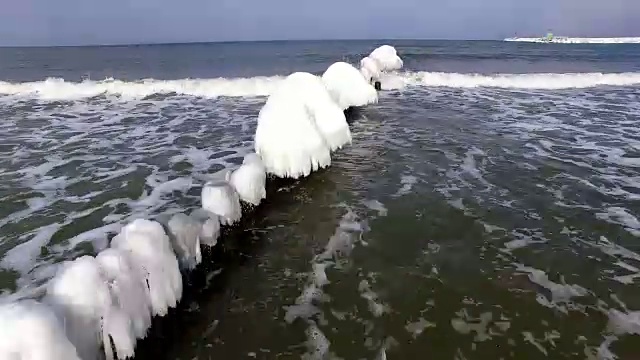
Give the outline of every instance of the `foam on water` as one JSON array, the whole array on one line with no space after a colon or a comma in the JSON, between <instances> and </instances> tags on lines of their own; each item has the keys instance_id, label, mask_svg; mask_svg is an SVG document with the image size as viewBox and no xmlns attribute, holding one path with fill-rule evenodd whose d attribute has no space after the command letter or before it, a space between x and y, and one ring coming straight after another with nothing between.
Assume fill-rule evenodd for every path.
<instances>
[{"instance_id":1,"label":"foam on water","mask_svg":"<svg viewBox=\"0 0 640 360\"><path fill-rule=\"evenodd\" d=\"M306 331L308 352L302 357L308 359L325 359L329 351L330 343L316 322L320 323L325 316L320 304L330 301L330 297L322 290L330 281L325 271L333 266L342 259L348 259L358 239L364 230L358 219L357 215L348 207L347 212L343 216L336 230L327 243L324 251L316 256L311 263L311 270L308 274L308 281L301 294L296 300L294 304L286 307L285 320L290 323L299 318L305 320L308 325ZM376 294L370 288L365 279L358 290L362 292L362 297L369 301L371 311L380 316L385 310L384 306L378 302Z\"/></svg>"},{"instance_id":2,"label":"foam on water","mask_svg":"<svg viewBox=\"0 0 640 360\"><path fill-rule=\"evenodd\" d=\"M624 228L632 234L636 236L640 237L640 221L626 209L621 207L608 207L604 213L597 213L596 216L598 218L606 221L624 226Z\"/></svg>"},{"instance_id":3,"label":"foam on water","mask_svg":"<svg viewBox=\"0 0 640 360\"><path fill-rule=\"evenodd\" d=\"M490 284L500 283L493 272L502 271L514 276L502 286L533 301L532 308L539 314L563 317L563 313L595 311L610 323L617 338L636 332L638 303L623 308L608 297L608 291L631 303L640 273L640 257L633 246L639 228L636 201L640 198L638 116L637 74L510 74L488 75L420 73L396 73L384 75L401 85L402 91L380 94L386 105L368 109L371 120L356 125L357 135L367 146L345 150L351 155L375 156L401 164L389 170L395 175L373 181L390 194L367 194L358 199L359 214L380 215L401 213L403 205L424 200L425 208L415 212L416 219L433 217L434 223L448 225L432 209L439 210L471 231L480 229L482 240L466 248L428 238L430 260L458 261L468 248L482 258L478 269ZM0 189L0 200L9 206L0 210L5 249L0 266L15 277L18 297L38 295L38 285L55 274L58 261L105 249L108 239L133 219L163 216L168 219L180 212L200 206L200 187L222 170L238 166L251 147L256 114L265 99L205 97L158 89L155 96L127 99L113 92L79 100L51 101L54 97L26 91L0 97L10 110L0 124L1 154L16 154L0 160L0 180L15 190L8 195ZM310 265L300 296L286 311L287 320L303 321L306 329L318 329L327 341L335 336L323 315L334 296L336 261L349 260L367 226L357 217L345 217L323 251ZM373 324L379 319L385 321L386 307L395 305L376 281L359 273L352 293L365 307L357 310L372 320L357 319L371 331L384 331ZM480 310L457 314L447 328L485 341L503 330L495 313ZM197 235L202 244L215 245L221 227L217 215L196 210L188 216L206 224ZM556 354L545 334L533 330L515 331L514 338L524 339L533 350ZM411 336L426 330L432 320L430 314L415 314L409 322L400 321ZM184 246L182 259L197 259L192 247L195 232L176 231L184 236L179 242L169 241L172 247ZM320 337L307 332L309 354L329 354ZM446 279L448 268L435 263L426 267L426 277ZM612 354L614 337L604 339L598 352ZM350 162L336 160L340 166L358 167ZM372 341L366 347L371 350L380 346ZM594 328L601 321L594 315Z\"/></svg>"},{"instance_id":4,"label":"foam on water","mask_svg":"<svg viewBox=\"0 0 640 360\"><path fill-rule=\"evenodd\" d=\"M483 88L528 89L546 89L550 90L580 88L590 88L600 86L635 86L640 85L640 73L551 73L529 74L496 74L492 75L434 72L407 72L403 73L389 73L381 76L382 87L387 89L402 88L409 86L443 87L460 88Z\"/></svg>"},{"instance_id":5,"label":"foam on water","mask_svg":"<svg viewBox=\"0 0 640 360\"><path fill-rule=\"evenodd\" d=\"M360 229L357 223L352 222L356 219L354 212L348 211L344 216L334 235L329 239L324 252L315 257L312 263L312 267L307 284L303 290L301 295L296 299L295 304L287 307L286 321L291 322L298 318L302 318L308 320L320 312L316 305L324 299L325 295L322 288L330 282L326 274L326 269L334 265L334 258L348 256L353 248L354 242L352 231L354 229Z\"/></svg>"},{"instance_id":6,"label":"foam on water","mask_svg":"<svg viewBox=\"0 0 640 360\"><path fill-rule=\"evenodd\" d=\"M36 218L47 219L41 227L27 227L20 236L9 235L7 242L17 241L22 245L3 256L1 267L18 271L20 275L17 286L21 288L33 281L38 282L52 272L46 266L81 244L90 243L96 251L106 247L109 236L118 232L134 213L138 216L165 211L177 192L186 193L194 184L193 180L213 166L228 166L227 159L243 149L242 143L231 147L236 141L222 139L207 149L206 156L196 157L193 145L180 145L174 141L183 136L182 125L179 121L166 126L166 119L148 115L155 112L174 119L189 119L190 125L197 124L195 131L202 129L208 116L202 111L210 105L198 104L192 100L178 100L174 98L170 100L114 102L105 99L88 102L69 102L59 106L33 105L36 110L23 116L5 118L2 125L7 141L20 156L0 164L0 178L26 197L24 206L17 202L15 210L0 219L0 226L11 227L32 223L29 219ZM187 160L179 160L193 165L194 170L189 176L177 177L171 166L148 160L164 156L177 158L179 154L187 154ZM91 229L80 226L70 233L70 224L79 221L103 218L104 224ZM230 123L224 121L205 127L212 130L226 126ZM225 147L232 150L227 156L214 156ZM225 111L215 110L219 119L225 119ZM60 240L59 231L65 232L72 236ZM47 149L45 157L36 156L43 147ZM147 181L142 183L131 181L140 176ZM40 249L47 249L47 257L40 254ZM37 123L35 132L28 130L33 124ZM68 177L68 171L73 171L76 175ZM21 139L15 145L10 139ZM10 196L2 201L12 201ZM21 106L19 101L12 106Z\"/></svg>"},{"instance_id":7,"label":"foam on water","mask_svg":"<svg viewBox=\"0 0 640 360\"><path fill-rule=\"evenodd\" d=\"M518 265L517 271L528 273L529 280L538 285L548 290L551 296L551 302L556 303L564 303L569 301L573 297L578 297L588 295L588 290L578 285L572 284L562 284L556 283L550 280L545 272L534 268Z\"/></svg>"},{"instance_id":8,"label":"foam on water","mask_svg":"<svg viewBox=\"0 0 640 360\"><path fill-rule=\"evenodd\" d=\"M640 190L637 168L640 144L636 129L640 124L637 89L640 84L637 73L603 74L506 74L490 75L421 73L412 78L405 72L385 75L401 83L404 112L394 112L385 122L393 124L383 130L388 147L412 169L408 173L400 166L393 183L409 173L416 178L407 189L428 198L424 205L442 200L450 205L452 212L440 216L448 218L453 214L480 226L487 233L483 240L471 245L480 258L470 271L481 271L479 278L488 278L507 287L516 300L527 299L532 312L563 318L586 315L590 326L597 323L595 330L567 329L552 320L544 322L544 332L534 325L518 334L513 327L506 334L517 342L523 340L534 350L552 357L560 353L557 339L582 333L590 339L584 346L589 358L615 358L615 352L629 354L629 349L614 347L614 342L636 331L638 303L635 299L640 271L640 256L635 245L638 234L637 202ZM469 321L462 316L452 324L457 331L478 336L485 341L497 341L484 336L496 331L487 330L481 316ZM621 309L613 293L635 305ZM450 246L451 240L434 235L434 240ZM514 317L512 325L529 327L530 318L522 324ZM496 299L478 288L478 298ZM465 239L460 249L467 247L473 240ZM611 323L611 332L605 328L607 318ZM436 199L431 197L430 189L437 191ZM391 116L406 119L396 121ZM432 320L421 313L423 319Z\"/></svg>"},{"instance_id":9,"label":"foam on water","mask_svg":"<svg viewBox=\"0 0 640 360\"><path fill-rule=\"evenodd\" d=\"M136 82L110 79L102 81L68 82L62 79L50 79L36 82L14 83L0 82L0 103L10 103L24 99L36 99L47 102L58 101L86 100L97 97L106 97L116 101L144 99L154 95L177 95L207 98L230 97L263 97L272 94L285 78L284 76L218 79L191 79L165 80L147 79ZM550 73L528 74L473 74L417 71L419 72L383 72L365 59L365 63L361 65L366 77L380 79L383 89L390 90L413 86L468 88L486 87L524 89L551 89L589 88L600 86L635 86L640 84L640 73L631 72L623 73ZM350 98L349 103L364 104L373 102L373 92L367 92L367 99ZM338 101L340 105L348 99Z\"/></svg>"},{"instance_id":10,"label":"foam on water","mask_svg":"<svg viewBox=\"0 0 640 360\"><path fill-rule=\"evenodd\" d=\"M31 97L46 100L75 100L95 97L100 95L117 96L129 99L140 99L156 94L170 94L187 95L208 98L213 98L223 96L235 97L258 96L265 96L270 94L280 83L283 78L279 76L267 77L242 78L230 79L221 78L213 79L193 79L163 80L147 79L136 82L130 82L113 79L98 81L71 82L56 78L51 78L43 81L20 83L12 83L0 81L0 95Z\"/></svg>"}]
</instances>

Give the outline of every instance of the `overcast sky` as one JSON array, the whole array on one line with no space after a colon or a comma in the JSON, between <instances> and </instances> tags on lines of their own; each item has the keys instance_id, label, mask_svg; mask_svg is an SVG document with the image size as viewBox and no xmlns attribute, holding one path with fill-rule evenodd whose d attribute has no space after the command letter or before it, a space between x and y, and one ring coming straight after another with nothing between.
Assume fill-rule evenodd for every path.
<instances>
[{"instance_id":1,"label":"overcast sky","mask_svg":"<svg viewBox=\"0 0 640 360\"><path fill-rule=\"evenodd\" d=\"M64 45L166 42L296 39L424 38L429 39L499 39L513 35L541 35L551 28L556 35L579 36L640 36L640 0L373 0L130 0L0 0L0 45Z\"/></svg>"}]
</instances>

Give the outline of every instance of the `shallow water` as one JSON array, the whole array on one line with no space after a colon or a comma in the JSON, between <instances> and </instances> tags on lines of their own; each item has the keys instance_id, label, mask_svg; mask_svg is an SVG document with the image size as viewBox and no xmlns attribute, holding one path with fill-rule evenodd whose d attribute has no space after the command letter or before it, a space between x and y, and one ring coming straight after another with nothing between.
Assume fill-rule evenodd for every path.
<instances>
[{"instance_id":1,"label":"shallow water","mask_svg":"<svg viewBox=\"0 0 640 360\"><path fill-rule=\"evenodd\" d=\"M639 292L633 283L640 257L636 254L638 177L631 155L639 143L625 128L639 123L634 110L621 110L614 119L600 99L621 89L529 95L528 101L513 101L518 95L500 91L419 90L384 95L380 106L368 108L354 126L354 145L339 153L329 170L317 174L290 192L288 200L271 205L245 237L259 243L236 256L244 263L225 279L226 286L211 293L210 300L198 301L188 335L176 335L166 347L168 358L298 358L305 353L312 358L337 357L345 359L374 358L384 349L389 358L563 358L604 358L608 349L625 359L639 351L631 337L615 337L614 328L608 327L609 311L639 308ZM316 351L309 329L319 329L328 347ZM326 270L327 284L317 273L318 265ZM338 255L329 259L322 256L338 248ZM417 97L429 97L432 102L412 102ZM451 116L443 115L445 104L451 105ZM433 112L434 103L443 107Z\"/></svg>"},{"instance_id":2,"label":"shallow water","mask_svg":"<svg viewBox=\"0 0 640 360\"><path fill-rule=\"evenodd\" d=\"M509 51L514 59L512 72L532 57L541 58L543 72L596 64L592 69L627 72L612 81L585 86L583 82L594 77L535 78L544 85L533 89L511 79L491 88L470 75L434 86L407 73L394 76L403 84L382 94L379 104L365 108L351 125L354 143L336 153L330 167L273 194L240 228L233 231L196 276L180 308L155 324L148 339L139 345L137 358L195 359L222 358L396 359L435 358L475 359L610 358L632 359L640 350L631 333L640 333L634 313L640 308L640 293L634 279L639 276L640 194L640 87L631 80L638 65L620 60L610 61L600 48L580 48L560 56L554 51L495 47L492 56L509 65L499 54ZM251 149L256 116L265 98L261 96L222 97L161 92L141 97L121 95L123 91L78 98L79 87L71 85L73 99L63 99L57 91L0 95L0 262L3 299L37 295L60 261L102 249L123 224L136 217L153 217L199 207L200 186L218 171L234 165ZM397 48L407 54L409 71L424 71L428 60L411 57L436 45L418 43ZM297 70L311 70L338 50L332 49ZM447 56L459 55L447 71L454 72L464 59L455 43ZM570 60L587 50L598 55L577 65ZM480 46L475 62L489 50ZM467 59L470 71L481 65Z\"/></svg>"}]
</instances>

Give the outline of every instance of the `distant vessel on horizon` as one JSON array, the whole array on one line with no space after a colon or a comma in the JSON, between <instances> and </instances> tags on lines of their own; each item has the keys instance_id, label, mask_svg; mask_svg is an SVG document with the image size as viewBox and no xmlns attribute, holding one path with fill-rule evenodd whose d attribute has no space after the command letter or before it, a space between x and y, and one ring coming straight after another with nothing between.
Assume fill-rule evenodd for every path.
<instances>
[{"instance_id":1,"label":"distant vessel on horizon","mask_svg":"<svg viewBox=\"0 0 640 360\"><path fill-rule=\"evenodd\" d=\"M631 44L635 43L640 44L640 37L627 37L605 38L583 38L575 37L555 36L552 32L548 32L544 37L520 37L516 36L509 38L505 38L504 41L511 42L549 43L576 44Z\"/></svg>"}]
</instances>

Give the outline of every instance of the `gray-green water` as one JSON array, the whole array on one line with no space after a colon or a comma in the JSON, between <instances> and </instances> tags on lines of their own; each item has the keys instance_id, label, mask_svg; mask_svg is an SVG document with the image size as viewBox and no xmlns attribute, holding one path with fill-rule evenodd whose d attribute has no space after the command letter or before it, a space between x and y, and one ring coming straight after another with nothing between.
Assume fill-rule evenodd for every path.
<instances>
[{"instance_id":1,"label":"gray-green water","mask_svg":"<svg viewBox=\"0 0 640 360\"><path fill-rule=\"evenodd\" d=\"M271 194L250 219L233 231L194 276L180 307L165 319L159 319L137 350L137 359L385 359L609 359L635 359L640 352L635 336L640 333L639 247L640 225L640 94L634 74L510 74L499 76L456 73L406 72L391 77L398 89L381 93L379 104L365 108L351 125L354 143L334 154L331 167ZM256 116L268 93L280 78L268 78L131 82L84 82L0 83L0 273L1 301L38 296L60 262L103 249L124 224L136 217L154 218L199 207L201 184L218 171L235 165L251 150ZM536 70L583 71L596 63L606 70L634 71L636 64L618 48L611 54L595 48L562 51L500 48L513 45L426 45L419 43L398 46L411 71L424 70L427 49L433 55L436 68L445 71L451 59L454 72L464 66L520 69L531 61L545 59ZM295 59L308 65L310 72L336 57L332 53ZM485 58L490 51L520 53L515 59ZM587 59L573 67L562 57ZM460 50L477 52L478 58L468 59Z\"/></svg>"},{"instance_id":2,"label":"gray-green water","mask_svg":"<svg viewBox=\"0 0 640 360\"><path fill-rule=\"evenodd\" d=\"M240 238L252 244L225 259L237 265L224 276L223 285L205 293L186 308L178 329L160 330L142 349L140 357L181 358L297 358L325 352L329 358L374 359L384 350L389 359L607 358L608 350L627 360L640 351L632 336L618 336L622 321L608 323L613 309L624 312L640 307L640 292L633 282L640 259L636 253L637 225L622 214L637 212L634 167L621 165L628 160L602 150L615 145L630 151L638 140L623 124L635 120L630 112L600 112L609 119L599 119L594 112L606 94L604 90L591 90L588 95L569 91L554 94L528 93L518 102L511 91L449 90L435 92L409 91L384 95L379 106L370 107L352 126L355 143L337 154L330 169L313 175L267 205ZM317 266L325 266L328 283L324 284ZM318 328L322 334L315 343L309 331ZM171 340L159 347L157 339L169 334ZM329 260L321 255L330 253L336 255ZM415 101L426 96L430 101Z\"/></svg>"}]
</instances>

